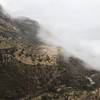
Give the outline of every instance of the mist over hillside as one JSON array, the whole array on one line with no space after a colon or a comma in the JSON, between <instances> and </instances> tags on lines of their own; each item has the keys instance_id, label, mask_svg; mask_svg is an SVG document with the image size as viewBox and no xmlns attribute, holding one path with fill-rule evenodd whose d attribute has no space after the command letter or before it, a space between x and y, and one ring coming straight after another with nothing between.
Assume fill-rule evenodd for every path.
<instances>
[{"instance_id":1,"label":"mist over hillside","mask_svg":"<svg viewBox=\"0 0 100 100\"><path fill-rule=\"evenodd\" d=\"M30 2L21 0L20 1L6 0L7 1L1 0L0 2L4 7L13 17L24 16L28 17L39 22L44 29L42 31L43 35L42 36L40 35L43 41L60 46L65 49L65 51L70 53L74 55L88 63L89 65L93 66L93 69L100 70L99 68L100 64L98 59L100 59L100 51L99 47L100 41L99 42L100 37L99 34L100 30L99 29L100 25L99 14L100 9L99 4L100 6L100 1L98 0L94 1L96 0L81 0L83 1L77 0L67 0L69 1L64 0L60 1L54 0L42 0L44 1L38 0L30 0Z\"/></svg>"},{"instance_id":2,"label":"mist over hillside","mask_svg":"<svg viewBox=\"0 0 100 100\"><path fill-rule=\"evenodd\" d=\"M1 2L6 5L4 7L5 10L1 7L0 8L0 88L0 99L3 100L54 100L67 100L72 99L81 100L85 98L85 100L90 100L88 99L94 98L97 100L99 100L100 98L99 94L100 82L99 62L97 58L99 58L98 53L99 55L99 50L98 43L95 47L95 45L97 42L90 39L89 38L90 34L85 41L82 37L84 36L79 33L78 32L79 37L74 35L70 35L71 29L75 29L71 31L77 32L79 31L74 31L79 28L78 26L73 28L71 27L67 33L66 29L65 31L61 31L66 25L61 24L62 27L59 26L59 22L58 21L56 22L57 26L50 23L49 25L49 21L50 22L47 15L47 20L39 19L43 17L44 16L36 17L38 18L32 17L33 18L27 16L23 17L15 17L14 12L12 14L8 9L6 13L7 5L11 2L7 3L4 3L4 1ZM48 2L44 2L46 6ZM20 13L16 11L17 15L18 14ZM21 7L26 11L25 8ZM20 2L21 4L23 0ZM52 4L52 2L48 3ZM38 15L34 13L36 16ZM21 11L20 7L19 10ZM93 58L94 56L95 60Z\"/></svg>"}]
</instances>

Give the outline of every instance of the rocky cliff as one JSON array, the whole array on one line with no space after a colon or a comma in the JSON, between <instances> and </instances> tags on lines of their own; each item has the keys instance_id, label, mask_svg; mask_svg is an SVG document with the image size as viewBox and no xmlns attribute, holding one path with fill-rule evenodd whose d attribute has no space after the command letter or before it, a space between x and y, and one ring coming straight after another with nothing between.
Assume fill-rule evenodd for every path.
<instances>
[{"instance_id":1,"label":"rocky cliff","mask_svg":"<svg viewBox=\"0 0 100 100\"><path fill-rule=\"evenodd\" d=\"M100 85L99 86L100 73L94 70L90 70L85 68L86 64L82 61L74 57L69 57L66 61L64 58L61 51L61 48L55 47L51 45L48 45L39 40L37 36L39 29L40 31L40 27L39 23L28 18L22 18L16 19L12 18L7 14L3 11L2 7L0 7L0 100L22 100L32 100L31 97L33 98L48 92L54 92L59 91L59 87L64 86L68 91L68 87L70 87L74 89L76 88L80 90L92 90L98 88ZM32 99L35 100L41 100L39 99ZM50 99L42 99L44 100L48 100ZM53 96L52 98L50 100L53 100Z\"/></svg>"}]
</instances>

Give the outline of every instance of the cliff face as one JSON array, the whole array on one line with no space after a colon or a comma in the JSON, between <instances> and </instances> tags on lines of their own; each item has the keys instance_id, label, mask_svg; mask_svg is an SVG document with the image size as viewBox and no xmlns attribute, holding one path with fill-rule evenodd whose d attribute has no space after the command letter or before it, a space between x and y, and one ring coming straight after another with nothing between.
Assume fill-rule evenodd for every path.
<instances>
[{"instance_id":1,"label":"cliff face","mask_svg":"<svg viewBox=\"0 0 100 100\"><path fill-rule=\"evenodd\" d=\"M9 100L19 100L20 98L28 96L28 97L35 96L36 96L44 92L44 93L48 91L55 91L59 86L64 85L67 87L75 87L79 89L93 89L97 87L98 86L99 87L98 83L99 78L98 74L99 72L93 70L89 70L84 67L85 63L82 61L74 57L70 57L66 62L65 60L59 49L59 48L43 43L37 38L38 31L40 28L39 23L35 21L31 20L27 18L13 19L11 18L3 12L2 8L0 8L0 99ZM95 83L91 83L90 79ZM94 78L96 74L98 77Z\"/></svg>"}]
</instances>

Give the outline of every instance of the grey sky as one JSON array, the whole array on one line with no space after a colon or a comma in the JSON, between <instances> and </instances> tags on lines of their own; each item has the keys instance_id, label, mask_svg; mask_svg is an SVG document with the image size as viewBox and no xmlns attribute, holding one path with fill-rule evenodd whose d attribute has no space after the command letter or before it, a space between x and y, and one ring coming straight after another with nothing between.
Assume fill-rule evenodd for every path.
<instances>
[{"instance_id":1,"label":"grey sky","mask_svg":"<svg viewBox=\"0 0 100 100\"><path fill-rule=\"evenodd\" d=\"M95 65L95 68L100 69L98 66L100 65L99 61L100 57L100 40L99 42L100 36L100 0L0 0L0 2L5 8L12 16L26 16L36 20L40 22L47 30L51 31L51 33L54 38L55 39L50 38L43 30L43 33L45 35L40 36L43 37L43 40L48 41L49 41L52 43L58 44L66 49L66 50L71 52L76 55L82 59L86 61L88 60L88 62ZM92 56L92 60L91 58Z\"/></svg>"}]
</instances>

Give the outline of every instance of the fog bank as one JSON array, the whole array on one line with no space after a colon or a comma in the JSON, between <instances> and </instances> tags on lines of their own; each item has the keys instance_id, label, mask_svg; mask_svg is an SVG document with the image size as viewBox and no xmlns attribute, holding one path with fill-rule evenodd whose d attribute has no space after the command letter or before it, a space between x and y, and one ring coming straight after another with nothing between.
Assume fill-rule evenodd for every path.
<instances>
[{"instance_id":1,"label":"fog bank","mask_svg":"<svg viewBox=\"0 0 100 100\"><path fill-rule=\"evenodd\" d=\"M100 0L0 0L0 2L3 6L13 17L18 16L24 16L29 17L39 22L43 28L41 29L39 37L44 41L48 43L50 43L54 45L60 46L72 54L73 54L86 62L92 66L93 66L94 69L100 70L100 61L99 63L100 55L100 13L99 15L100 9Z\"/></svg>"}]
</instances>

